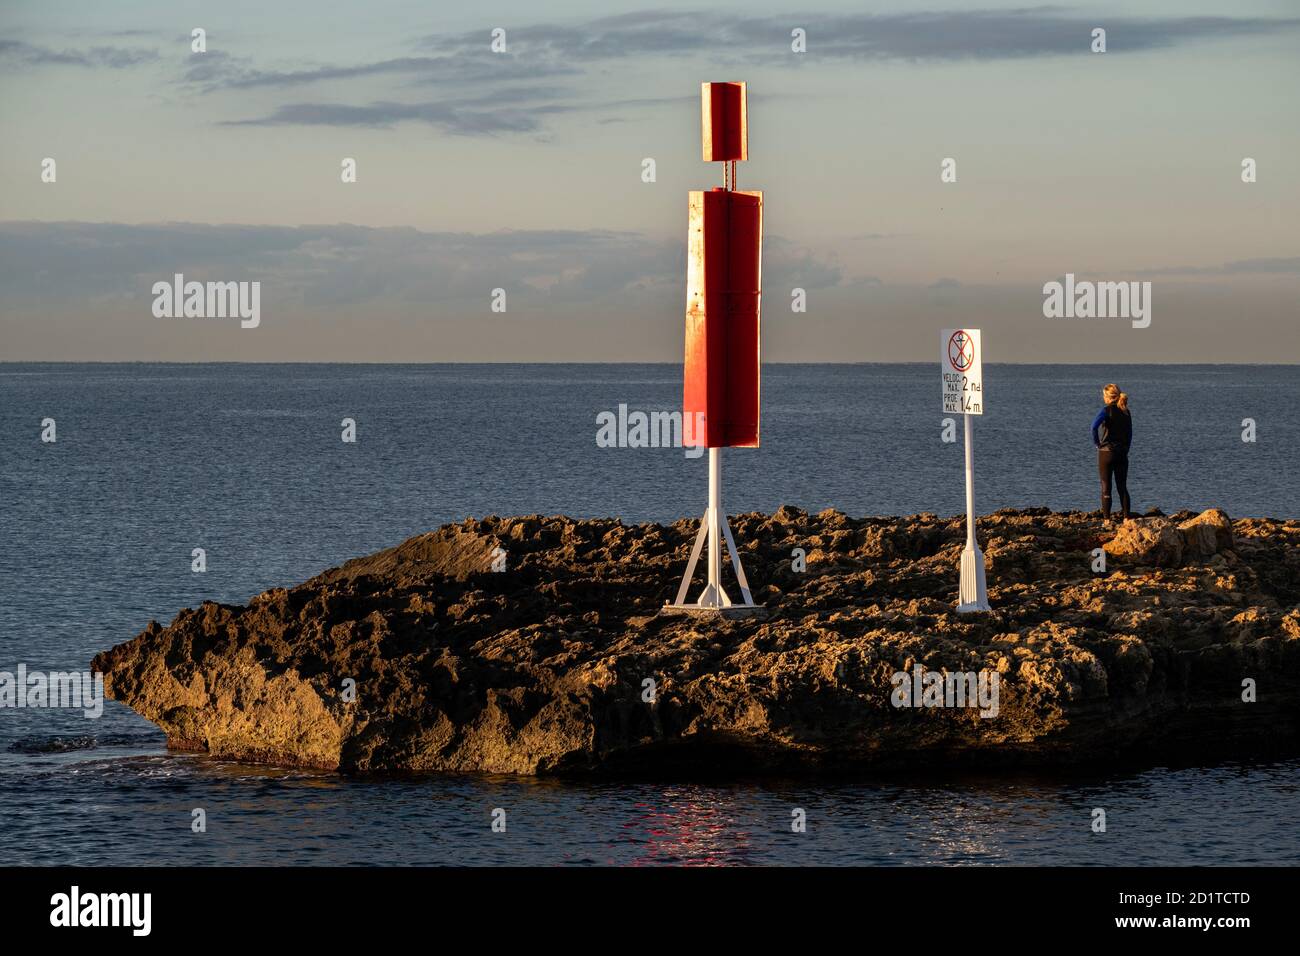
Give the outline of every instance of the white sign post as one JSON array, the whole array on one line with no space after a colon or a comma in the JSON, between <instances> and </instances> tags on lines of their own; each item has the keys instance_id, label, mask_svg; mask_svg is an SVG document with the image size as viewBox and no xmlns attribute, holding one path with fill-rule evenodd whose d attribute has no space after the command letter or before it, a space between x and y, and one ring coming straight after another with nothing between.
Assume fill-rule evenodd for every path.
<instances>
[{"instance_id":1,"label":"white sign post","mask_svg":"<svg viewBox=\"0 0 1300 956\"><path fill-rule=\"evenodd\" d=\"M989 611L990 607L987 600L984 559L976 538L973 487L973 445L972 416L983 414L982 363L981 333L976 329L947 329L941 333L941 368L943 409L944 413L961 413L964 419L965 463L967 521L967 541L961 557L958 612Z\"/></svg>"}]
</instances>

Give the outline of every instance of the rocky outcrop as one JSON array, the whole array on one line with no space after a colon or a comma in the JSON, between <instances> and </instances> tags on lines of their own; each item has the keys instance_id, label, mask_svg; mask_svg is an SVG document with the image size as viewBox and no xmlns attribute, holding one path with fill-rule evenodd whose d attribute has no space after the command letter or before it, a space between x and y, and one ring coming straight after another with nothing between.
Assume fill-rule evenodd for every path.
<instances>
[{"instance_id":1,"label":"rocky outcrop","mask_svg":"<svg viewBox=\"0 0 1300 956\"><path fill-rule=\"evenodd\" d=\"M1232 552L1234 545L1231 519L1220 509L1214 508L1180 522L1160 516L1124 521L1106 547L1107 553L1127 563L1160 567L1179 567L1186 561L1203 561L1220 553Z\"/></svg>"},{"instance_id":2,"label":"rocky outcrop","mask_svg":"<svg viewBox=\"0 0 1300 956\"><path fill-rule=\"evenodd\" d=\"M294 588L269 590L243 607L206 603L95 658L109 694L163 727L172 746L243 760L348 770L478 770L525 774L582 771L744 770L1049 763L1221 754L1294 747L1300 725L1300 521L1231 520L1221 511L1139 519L1111 529L1091 514L1008 510L980 519L992 613L960 616L954 612L964 522L925 514L904 518L860 518L784 507L772 515L737 515L732 523L757 600L770 608L766 621L657 615L676 588L697 524L692 520L664 526L537 516L466 520L332 569ZM997 692L995 709L926 692L903 701L904 689L963 687L961 673Z\"/></svg>"}]
</instances>

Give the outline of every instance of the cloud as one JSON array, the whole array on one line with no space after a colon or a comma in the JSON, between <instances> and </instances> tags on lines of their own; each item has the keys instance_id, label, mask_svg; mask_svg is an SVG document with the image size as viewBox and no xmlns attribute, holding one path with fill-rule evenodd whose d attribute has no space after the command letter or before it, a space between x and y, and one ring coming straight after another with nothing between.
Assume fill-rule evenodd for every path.
<instances>
[{"instance_id":1,"label":"cloud","mask_svg":"<svg viewBox=\"0 0 1300 956\"><path fill-rule=\"evenodd\" d=\"M502 89L472 97L452 100L409 103L382 101L359 105L336 103L299 103L280 106L267 116L247 119L221 121L220 125L245 126L276 126L297 125L386 128L402 122L421 122L458 135L484 135L533 132L542 129L541 117L580 110L596 111L634 108L652 105L693 102L693 97L640 98L605 101L581 105L559 102L565 98L564 92L554 88L532 86Z\"/></svg>"},{"instance_id":2,"label":"cloud","mask_svg":"<svg viewBox=\"0 0 1300 956\"><path fill-rule=\"evenodd\" d=\"M416 41L417 54L350 64L324 64L292 69L258 68L245 59L214 53L189 65L183 79L204 93L254 89L291 90L334 81L384 77L402 80L404 88L436 87L442 95L435 101L382 97L360 104L305 100L280 106L264 116L232 121L249 125L385 126L404 121L425 122L459 134L534 133L540 126L537 106L526 115L505 102L499 88L551 83L547 113L601 108L576 81L571 89L555 87L554 81L569 77L578 80L635 59L704 58L714 67L764 65L796 67L815 62L1002 60L1090 54L1091 32L1096 20L1045 7L914 13L865 14L802 13L749 19L729 13L649 10L573 23L539 23L507 29L505 53L492 52L489 27L464 33L427 35ZM1192 42L1264 35L1300 27L1300 20L1239 17L1106 17L1108 48L1113 53L1153 50ZM471 89L502 100L487 108L459 113L464 105L454 94ZM808 54L796 57L790 53L790 32L794 24L808 31ZM652 105L663 101L647 99L627 105Z\"/></svg>"},{"instance_id":3,"label":"cloud","mask_svg":"<svg viewBox=\"0 0 1300 956\"><path fill-rule=\"evenodd\" d=\"M1051 8L944 12L840 15L808 12L763 18L741 18L722 12L643 11L571 24L539 23L507 30L506 52L492 52L489 28L452 35L433 34L417 40L419 50L437 51L435 55L400 56L353 64L327 64L292 70L259 69L233 57L192 64L185 78L210 90L299 87L325 81L403 74L420 83L467 87L486 82L515 82L584 74L581 66L632 58L675 57L702 54L738 63L758 59L795 65L789 49L792 24L808 30L809 59L906 60L1006 59L1059 55L1088 55L1095 19L1070 16ZM1156 49L1190 41L1265 34L1300 27L1300 19L1209 17L1135 18L1107 17L1108 45L1115 52Z\"/></svg>"},{"instance_id":4,"label":"cloud","mask_svg":"<svg viewBox=\"0 0 1300 956\"><path fill-rule=\"evenodd\" d=\"M346 224L296 227L178 223L153 224L0 222L0 302L26 300L57 309L74 300L144 297L153 283L180 272L197 281L262 280L266 297L313 307L341 307L380 300L420 305L484 299L493 288L530 289L556 303L578 305L630 292L656 291L684 298L685 242L653 239L638 233L606 230L510 230L487 233L425 232L410 228L372 228ZM778 236L768 238L763 275L770 289L823 287L840 283L839 267Z\"/></svg>"},{"instance_id":5,"label":"cloud","mask_svg":"<svg viewBox=\"0 0 1300 956\"><path fill-rule=\"evenodd\" d=\"M795 287L810 288L821 288L838 285L844 280L842 270L834 260L816 254L791 241L778 236L765 236L763 254L763 278L765 287L784 290Z\"/></svg>"},{"instance_id":6,"label":"cloud","mask_svg":"<svg viewBox=\"0 0 1300 956\"><path fill-rule=\"evenodd\" d=\"M57 50L16 40L0 38L0 64L18 64L30 66L45 66L52 65L96 68L121 69L158 60L160 56L156 50L133 49L114 46L95 46L82 50Z\"/></svg>"},{"instance_id":7,"label":"cloud","mask_svg":"<svg viewBox=\"0 0 1300 956\"><path fill-rule=\"evenodd\" d=\"M1191 266L1165 267L1139 271L1136 275L1151 276L1216 276L1239 275L1280 274L1300 274L1300 257L1281 258L1258 258L1234 261L1212 266Z\"/></svg>"},{"instance_id":8,"label":"cloud","mask_svg":"<svg viewBox=\"0 0 1300 956\"><path fill-rule=\"evenodd\" d=\"M647 10L571 23L539 23L508 29L506 52L492 51L489 26L458 34L431 34L416 40L417 53L349 64L323 64L291 69L258 68L250 59L215 50L186 62L183 79L208 93L224 89L295 88L323 82L381 76L406 76L412 83L466 88L485 83L526 82L587 73L585 68L608 61L705 55L714 63L770 63L795 66L818 60L940 61L974 59L997 60L1066 55L1090 55L1089 45L1096 20L1051 7L951 11L841 14L806 12L764 17L738 17L730 12ZM1300 18L1201 16L1141 17L1107 16L1108 50L1117 53L1159 49L1192 42L1264 35L1300 28ZM31 65L69 65L117 69L159 59L158 51L107 46L61 51L12 39L0 39L0 59ZM796 25L808 31L808 54L798 57L790 56L790 30ZM102 35L110 38L143 37L147 30L117 30Z\"/></svg>"},{"instance_id":9,"label":"cloud","mask_svg":"<svg viewBox=\"0 0 1300 956\"><path fill-rule=\"evenodd\" d=\"M1036 8L827 16L795 15L761 21L737 21L733 28L738 41L755 46L771 44L782 53L787 49L790 24L802 26L808 31L809 55L856 60L900 60L933 61L978 59L997 60L1066 55L1090 56L1091 29L1099 25L1096 16L1079 17L1049 7ZM1300 19L1209 17L1105 17L1108 51L1118 53L1157 49L1201 40L1263 35L1300 26Z\"/></svg>"},{"instance_id":10,"label":"cloud","mask_svg":"<svg viewBox=\"0 0 1300 956\"><path fill-rule=\"evenodd\" d=\"M899 60L1007 59L1059 55L1088 55L1096 16L1081 17L1052 7L952 11L832 14L807 11L767 17L741 17L718 11L644 11L596 19L579 25L539 24L508 31L510 49L534 62L585 63L634 57L673 56L704 53L738 59L779 58L793 64L790 54L791 30L796 26L807 30L808 58ZM1155 49L1198 40L1264 34L1300 26L1300 19L1236 17L1106 17L1108 48L1115 52ZM454 49L457 56L470 51L488 51L487 29L454 37L431 35L420 40L427 49Z\"/></svg>"},{"instance_id":11,"label":"cloud","mask_svg":"<svg viewBox=\"0 0 1300 956\"><path fill-rule=\"evenodd\" d=\"M227 55L190 65L183 78L209 92L221 89L294 88L322 82L381 76L407 76L416 84L469 87L486 82L526 82L566 75L578 75L582 72L572 65L550 61L531 61L519 55L498 55L485 51L464 51L435 57L408 56L350 65L324 65L305 69L282 71L254 68L248 59Z\"/></svg>"},{"instance_id":12,"label":"cloud","mask_svg":"<svg viewBox=\"0 0 1300 956\"><path fill-rule=\"evenodd\" d=\"M453 133L467 135L481 135L505 132L530 132L540 128L538 117L547 111L548 107L523 109L506 106L496 108L468 107L448 102L411 103L376 102L358 106L334 103L304 103L283 105L267 116L253 119L222 121L222 125L278 126L291 125L386 128L403 121L419 121Z\"/></svg>"}]
</instances>

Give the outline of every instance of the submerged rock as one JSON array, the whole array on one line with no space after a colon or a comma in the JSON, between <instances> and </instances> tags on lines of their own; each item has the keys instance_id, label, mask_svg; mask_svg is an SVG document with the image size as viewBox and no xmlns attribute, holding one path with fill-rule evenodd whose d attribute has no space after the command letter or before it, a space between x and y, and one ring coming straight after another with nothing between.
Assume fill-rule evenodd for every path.
<instances>
[{"instance_id":1,"label":"submerged rock","mask_svg":"<svg viewBox=\"0 0 1300 956\"><path fill-rule=\"evenodd\" d=\"M787 505L772 515L737 515L732 523L755 596L771 612L765 621L656 615L676 590L697 525L692 519L665 526L538 516L465 520L325 572L295 588L268 590L243 607L205 603L96 657L108 693L162 727L172 747L249 761L350 770L475 770L528 774L602 770L724 769L775 770L1085 762L1124 757L1204 756L1294 746L1300 726L1300 521L1230 520L1222 512L1136 519L1111 532L1094 514L1005 510L980 519L992 613L956 615L957 567L966 532L960 517L852 518L832 510L813 515ZM960 674L970 674L970 698L949 707L943 689L963 686ZM1112 565L1098 571L1103 549Z\"/></svg>"}]
</instances>

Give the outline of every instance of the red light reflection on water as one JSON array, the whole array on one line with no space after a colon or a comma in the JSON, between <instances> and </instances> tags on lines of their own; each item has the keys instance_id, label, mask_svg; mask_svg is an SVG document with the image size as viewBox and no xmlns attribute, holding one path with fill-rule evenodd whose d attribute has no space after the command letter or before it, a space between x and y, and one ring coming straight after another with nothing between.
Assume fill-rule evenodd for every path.
<instances>
[{"instance_id":1,"label":"red light reflection on water","mask_svg":"<svg viewBox=\"0 0 1300 956\"><path fill-rule=\"evenodd\" d=\"M633 805L633 816L621 825L626 841L638 845L640 852L629 863L634 866L661 865L716 866L750 863L751 840L750 833L737 818L735 803L731 795L699 789L665 791L661 803L639 802Z\"/></svg>"}]
</instances>

